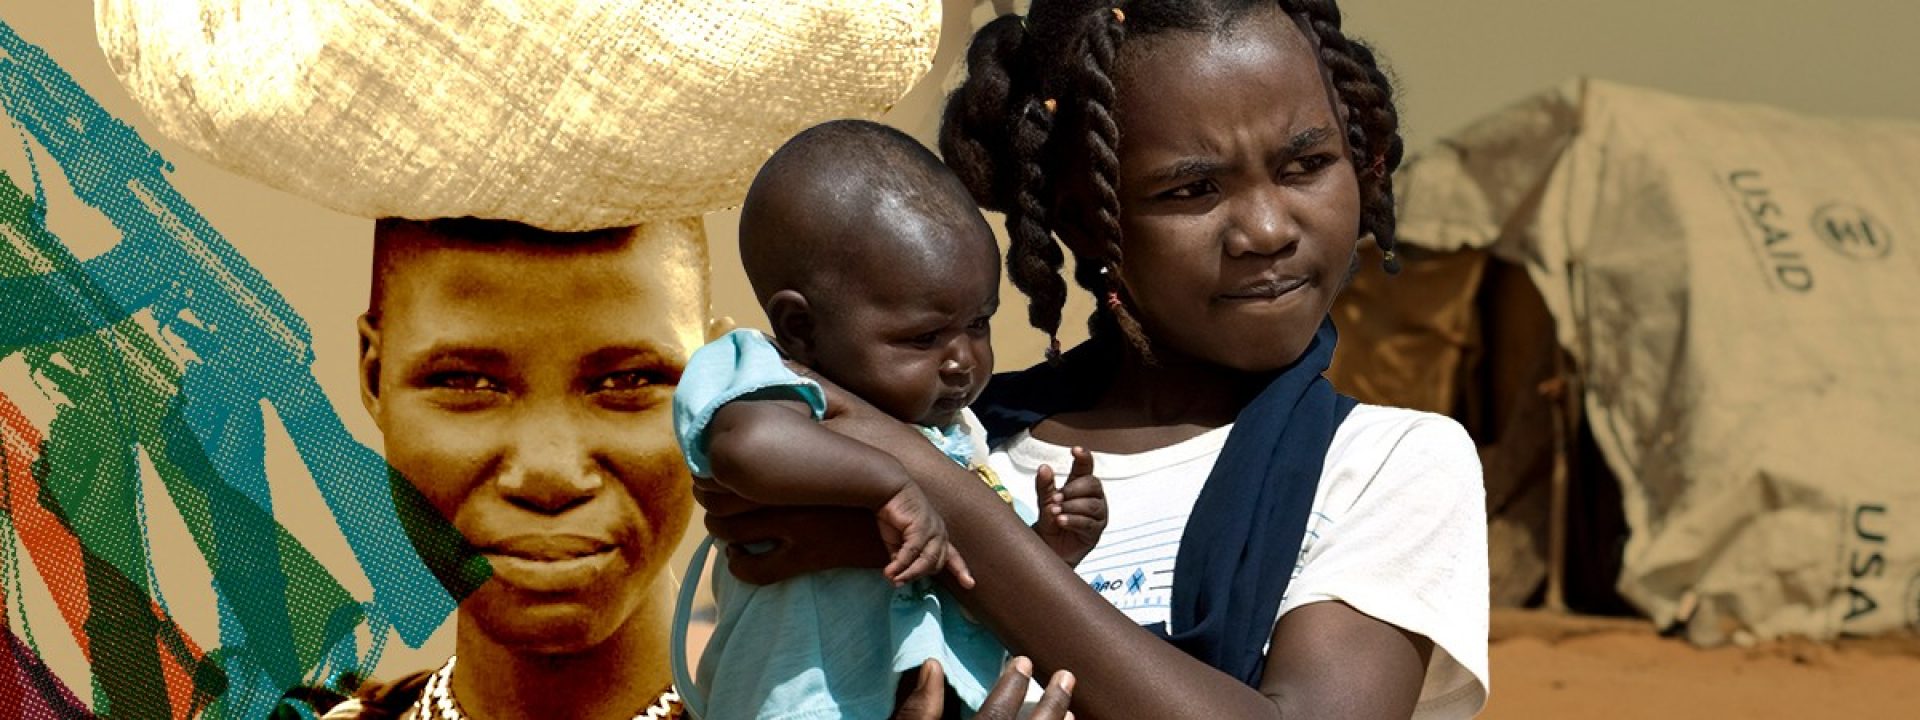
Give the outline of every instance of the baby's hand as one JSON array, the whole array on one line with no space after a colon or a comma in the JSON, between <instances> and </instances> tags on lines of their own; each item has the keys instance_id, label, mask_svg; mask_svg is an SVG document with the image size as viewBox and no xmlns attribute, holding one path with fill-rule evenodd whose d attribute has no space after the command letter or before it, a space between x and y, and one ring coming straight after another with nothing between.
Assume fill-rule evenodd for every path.
<instances>
[{"instance_id":1,"label":"baby's hand","mask_svg":"<svg viewBox=\"0 0 1920 720\"><path fill-rule=\"evenodd\" d=\"M882 574L897 587L945 569L949 570L962 588L973 588L974 580L958 550L949 544L943 520L933 509L918 487L908 481L902 488L875 512L882 539L890 555L890 560Z\"/></svg>"},{"instance_id":2,"label":"baby's hand","mask_svg":"<svg viewBox=\"0 0 1920 720\"><path fill-rule=\"evenodd\" d=\"M1056 488L1054 471L1050 466L1042 465L1036 474L1036 496L1040 509L1040 519L1033 527L1050 549L1070 565L1077 565L1097 543L1108 521L1107 507L1101 482L1093 473L1093 461L1090 451L1075 446L1072 450L1073 463L1065 486Z\"/></svg>"}]
</instances>

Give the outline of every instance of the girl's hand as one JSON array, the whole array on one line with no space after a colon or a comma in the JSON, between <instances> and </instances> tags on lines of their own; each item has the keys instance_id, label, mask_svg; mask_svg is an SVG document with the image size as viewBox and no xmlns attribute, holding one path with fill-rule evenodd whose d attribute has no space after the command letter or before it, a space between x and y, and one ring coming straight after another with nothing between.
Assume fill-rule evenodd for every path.
<instances>
[{"instance_id":1,"label":"girl's hand","mask_svg":"<svg viewBox=\"0 0 1920 720\"><path fill-rule=\"evenodd\" d=\"M1090 451L1075 446L1072 450L1073 462L1067 482L1062 486L1056 487L1054 470L1043 464L1035 475L1036 498L1040 508L1040 517L1033 528L1052 551L1070 565L1077 565L1097 543L1108 522L1107 506L1100 480L1093 473L1093 461Z\"/></svg>"},{"instance_id":2,"label":"girl's hand","mask_svg":"<svg viewBox=\"0 0 1920 720\"><path fill-rule=\"evenodd\" d=\"M746 583L764 585L828 569L849 568L879 569L887 564L888 554L877 533L871 531L875 521L873 513L862 509L838 507L772 507L754 503L696 477L694 497L706 510L705 524L709 533L726 545L731 574ZM750 554L743 549L750 545L771 545L770 549Z\"/></svg>"},{"instance_id":3,"label":"girl's hand","mask_svg":"<svg viewBox=\"0 0 1920 720\"><path fill-rule=\"evenodd\" d=\"M1011 659L975 716L976 720L1014 720L1024 701L1032 670L1032 663L1025 656ZM943 711L945 696L944 675L937 660L928 660L921 666L916 689L897 706L892 720L937 720ZM1071 720L1073 714L1067 709L1075 682L1071 673L1063 670L1055 673L1032 712L1026 716L1028 720Z\"/></svg>"}]
</instances>

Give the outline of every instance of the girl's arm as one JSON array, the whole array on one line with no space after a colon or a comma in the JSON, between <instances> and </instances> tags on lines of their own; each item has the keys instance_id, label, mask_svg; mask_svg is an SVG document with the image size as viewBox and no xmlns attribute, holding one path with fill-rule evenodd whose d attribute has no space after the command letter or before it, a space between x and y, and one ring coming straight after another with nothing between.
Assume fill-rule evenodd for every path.
<instances>
[{"instance_id":1,"label":"girl's arm","mask_svg":"<svg viewBox=\"0 0 1920 720\"><path fill-rule=\"evenodd\" d=\"M1356 718L1409 717L1420 692L1430 643L1338 603L1320 603L1291 611L1275 629L1267 672L1260 690L1250 689L1137 627L1064 565L976 478L941 455L909 428L828 385L829 428L888 451L901 461L948 523L955 544L965 549L970 566L981 569L972 591L958 591L962 602L1016 652L1031 656L1042 670L1071 669L1081 682L1074 704L1087 717Z\"/></svg>"}]
</instances>

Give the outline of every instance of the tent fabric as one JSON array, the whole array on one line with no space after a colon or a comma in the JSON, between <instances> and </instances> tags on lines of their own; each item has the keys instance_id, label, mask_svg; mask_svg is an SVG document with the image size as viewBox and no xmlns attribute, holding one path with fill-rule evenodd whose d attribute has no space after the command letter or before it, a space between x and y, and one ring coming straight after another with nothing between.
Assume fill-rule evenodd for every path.
<instances>
[{"instance_id":1,"label":"tent fabric","mask_svg":"<svg viewBox=\"0 0 1920 720\"><path fill-rule=\"evenodd\" d=\"M1920 124L1813 118L1763 106L1696 99L1586 79L1525 101L1472 125L1410 161L1398 178L1401 244L1433 253L1479 253L1526 270L1552 320L1550 337L1569 357L1584 391L1581 410L1607 466L1618 480L1629 527L1618 590L1659 625L1681 622L1692 641L1713 645L1741 636L1870 634L1920 625L1920 473L1906 455L1920 442ZM1441 383L1450 358L1473 350L1456 348L1428 371ZM1468 287L1471 260L1456 260L1455 287ZM1439 317L1434 328L1466 328L1457 318ZM1428 315L1453 312L1437 303Z\"/></svg>"}]
</instances>

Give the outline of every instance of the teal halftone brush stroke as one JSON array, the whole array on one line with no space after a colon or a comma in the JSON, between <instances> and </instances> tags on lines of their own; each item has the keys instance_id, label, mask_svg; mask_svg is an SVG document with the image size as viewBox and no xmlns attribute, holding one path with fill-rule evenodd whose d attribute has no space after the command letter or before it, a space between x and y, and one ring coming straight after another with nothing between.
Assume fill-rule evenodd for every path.
<instances>
[{"instance_id":1,"label":"teal halftone brush stroke","mask_svg":"<svg viewBox=\"0 0 1920 720\"><path fill-rule=\"evenodd\" d=\"M20 353L46 386L64 398L32 469L42 489L37 501L78 540L89 611L83 625L91 650L95 706L103 714L168 717L169 700L161 673L160 647L184 647L150 611L154 596L137 505L140 492L137 442L139 394L175 391L170 383L128 381L166 366L168 359L130 321L122 320L105 330L23 348L5 348L7 354ZM28 258L54 264L53 274L84 283L70 254L45 230L40 207L10 182L0 183L0 225L15 241L0 246L0 274L18 275L30 267ZM32 313L72 315L85 313L91 303L30 307ZM86 293L74 297L97 301Z\"/></svg>"},{"instance_id":2,"label":"teal halftone brush stroke","mask_svg":"<svg viewBox=\"0 0 1920 720\"><path fill-rule=\"evenodd\" d=\"M6 182L0 189L0 221L20 243L0 243L0 297L8 298L9 312L0 313L0 357L21 352L47 394L63 398L35 474L42 477L43 502L80 537L88 562L96 712L121 717L165 717L167 698L157 667L162 648L180 649L180 639L158 636L151 620L151 561L140 504L140 455L153 465L213 575L220 606L221 645L195 674L213 717L260 718L291 685L325 680L344 670L364 674L389 626L416 647L454 610L455 602L482 581L459 538L376 453L352 440L313 377L310 334L302 318L166 181L170 166L128 126L109 115L40 49L0 22L0 100L19 128L58 163L77 197L109 219L123 236L114 249L83 263L45 228L44 207ZM358 603L272 516L272 498L264 467L264 403L277 414L374 590L372 603ZM364 624L377 640L366 654L358 650L354 630ZM150 333L131 318L148 315L159 332Z\"/></svg>"}]
</instances>

